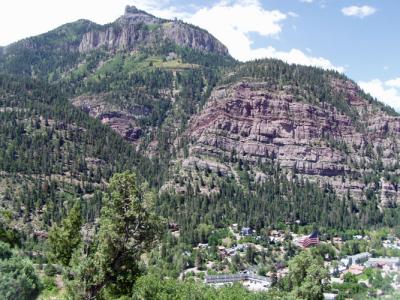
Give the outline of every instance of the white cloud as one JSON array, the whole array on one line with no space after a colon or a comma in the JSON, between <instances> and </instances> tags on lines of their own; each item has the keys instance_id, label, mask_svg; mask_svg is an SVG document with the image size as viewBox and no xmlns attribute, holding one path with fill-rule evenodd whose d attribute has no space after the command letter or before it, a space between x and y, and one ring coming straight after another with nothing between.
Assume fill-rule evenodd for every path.
<instances>
[{"instance_id":1,"label":"white cloud","mask_svg":"<svg viewBox=\"0 0 400 300\"><path fill-rule=\"evenodd\" d=\"M232 34L238 37L241 35L241 39L244 39L246 34L252 32L256 32L262 36L266 37L271 36L276 36L281 32L282 28L281 22L287 18L287 15L277 10L268 11L263 9L259 1L242 1L244 0L231 3L224 1L217 4L209 8L207 7L201 9L194 13L187 21L197 25L210 31L214 31L217 37L227 44L231 41Z\"/></svg>"},{"instance_id":2,"label":"white cloud","mask_svg":"<svg viewBox=\"0 0 400 300\"><path fill-rule=\"evenodd\" d=\"M268 48L249 49L247 54L250 58L248 59L269 58L274 58L282 60L290 64L299 64L309 66L313 66L320 67L326 69L332 69L336 70L340 72L344 72L345 68L340 66L336 66L332 64L329 60L322 57L316 57L310 56L306 54L302 51L298 49L292 49L289 51L279 51L272 47L266 47Z\"/></svg>"},{"instance_id":3,"label":"white cloud","mask_svg":"<svg viewBox=\"0 0 400 300\"><path fill-rule=\"evenodd\" d=\"M121 15L126 4L126 0L101 1L95 0L73 0L65 1L43 0L34 1L18 0L1 1L0 8L0 28L4 28L0 35L0 45L6 45L26 37L43 33L55 28L65 23L75 21L79 19L88 19L101 24L111 22Z\"/></svg>"},{"instance_id":4,"label":"white cloud","mask_svg":"<svg viewBox=\"0 0 400 300\"><path fill-rule=\"evenodd\" d=\"M182 18L187 17L188 14L170 5L170 0L114 0L110 1L88 0L71 0L65 1L43 0L34 1L18 0L2 0L0 6L0 28L3 28L0 35L0 45L4 46L26 37L40 34L48 31L66 23L75 21L79 19L87 19L100 24L110 23L122 15L126 5L135 5L140 8L160 17L171 19L175 17ZM192 8L189 4L185 8Z\"/></svg>"},{"instance_id":5,"label":"white cloud","mask_svg":"<svg viewBox=\"0 0 400 300\"><path fill-rule=\"evenodd\" d=\"M180 19L185 19L191 16L189 13L178 8L170 5L170 0L133 0L128 4L137 6L140 9L150 13L160 18L171 19L177 18ZM193 8L193 5L187 5L186 8Z\"/></svg>"},{"instance_id":6,"label":"white cloud","mask_svg":"<svg viewBox=\"0 0 400 300\"><path fill-rule=\"evenodd\" d=\"M364 90L380 101L392 107L396 110L400 112L400 78L395 79L384 82L378 79L374 79L370 81L361 81L358 83L363 90Z\"/></svg>"},{"instance_id":7,"label":"white cloud","mask_svg":"<svg viewBox=\"0 0 400 300\"><path fill-rule=\"evenodd\" d=\"M352 16L362 18L369 16L375 13L376 11L376 9L375 8L370 6L365 5L363 6L353 6L345 7L342 9L342 13L346 16Z\"/></svg>"},{"instance_id":8,"label":"white cloud","mask_svg":"<svg viewBox=\"0 0 400 300\"><path fill-rule=\"evenodd\" d=\"M267 57L281 59L291 63L319 66L325 68L343 71L342 67L334 66L328 59L310 56L297 49L292 49L286 52L267 46L253 49L255 42L250 36L255 33L264 38L278 38L283 29L283 23L289 19L297 16L295 12L290 12L285 13L278 10L265 10L259 0L224 0L208 7L201 7L194 5L188 5L176 7L171 6L171 0L117 0L109 1L87 0L83 1L79 0L60 1L48 0L33 1L19 0L12 0L0 5L0 28L9 28L0 34L0 45L6 45L25 37L40 34L68 22L74 21L81 18L88 19L101 24L112 22L122 14L126 4L135 5L140 9L144 10L156 16L169 19L178 18L206 29L228 47L232 56L243 61Z\"/></svg>"},{"instance_id":9,"label":"white cloud","mask_svg":"<svg viewBox=\"0 0 400 300\"><path fill-rule=\"evenodd\" d=\"M300 2L305 3L313 3L313 0L300 0Z\"/></svg>"},{"instance_id":10,"label":"white cloud","mask_svg":"<svg viewBox=\"0 0 400 300\"><path fill-rule=\"evenodd\" d=\"M272 47L267 47L252 49L253 40L249 36L250 33L256 33L263 37L269 37L278 38L283 28L282 22L288 19L288 17L294 17L293 13L283 13L277 10L268 10L264 9L259 0L241 0L233 2L223 1L211 7L204 7L185 20L186 21L201 27L207 30L228 47L230 54L238 60L245 61L261 58L275 58L283 60L289 63L293 63L316 66L328 69L334 69L343 72L345 68L335 66L327 59L320 57L314 57L307 55L300 50L296 49L292 49L289 51L280 51Z\"/></svg>"},{"instance_id":11,"label":"white cloud","mask_svg":"<svg viewBox=\"0 0 400 300\"><path fill-rule=\"evenodd\" d=\"M386 81L385 84L390 87L399 88L400 90L400 77L390 80Z\"/></svg>"}]
</instances>

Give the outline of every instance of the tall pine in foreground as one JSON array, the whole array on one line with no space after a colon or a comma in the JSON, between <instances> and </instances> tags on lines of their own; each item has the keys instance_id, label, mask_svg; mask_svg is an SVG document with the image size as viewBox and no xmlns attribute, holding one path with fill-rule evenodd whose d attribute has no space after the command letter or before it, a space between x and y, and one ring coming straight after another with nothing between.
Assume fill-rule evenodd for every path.
<instances>
[{"instance_id":1,"label":"tall pine in foreground","mask_svg":"<svg viewBox=\"0 0 400 300\"><path fill-rule=\"evenodd\" d=\"M105 296L113 298L131 294L136 280L140 274L139 265L141 255L152 248L160 235L162 226L161 220L153 212L153 195L147 191L145 185L138 185L135 173L125 172L113 176L110 182L109 191L105 196L104 205L101 211L99 229L90 248L92 249L84 259L80 259L76 277L71 292L76 299L97 299Z\"/></svg>"},{"instance_id":2,"label":"tall pine in foreground","mask_svg":"<svg viewBox=\"0 0 400 300\"><path fill-rule=\"evenodd\" d=\"M55 226L50 230L48 240L52 258L65 266L69 265L74 250L78 247L82 240L81 236L80 231L82 224L81 207L79 202L76 202L69 214L62 222L61 226Z\"/></svg>"}]
</instances>

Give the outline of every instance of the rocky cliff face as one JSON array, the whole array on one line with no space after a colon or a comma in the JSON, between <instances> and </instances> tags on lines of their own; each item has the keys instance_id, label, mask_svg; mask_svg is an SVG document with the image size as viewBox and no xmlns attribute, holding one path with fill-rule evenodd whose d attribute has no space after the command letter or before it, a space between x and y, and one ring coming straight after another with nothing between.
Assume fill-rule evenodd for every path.
<instances>
[{"instance_id":1,"label":"rocky cliff face","mask_svg":"<svg viewBox=\"0 0 400 300\"><path fill-rule=\"evenodd\" d=\"M92 117L100 120L104 124L110 127L126 140L132 143L137 142L141 137L143 133L143 129L137 124L137 118L151 113L143 108L138 107L135 111L127 111L105 100L105 95L90 96L86 95L83 95L76 98L71 101L73 105L80 108Z\"/></svg>"},{"instance_id":2,"label":"rocky cliff face","mask_svg":"<svg viewBox=\"0 0 400 300\"><path fill-rule=\"evenodd\" d=\"M227 48L211 35L207 32L203 30L184 23L180 21L170 21L159 19L151 15L132 7L128 6L125 11L125 14L114 23L101 30L95 30L85 33L79 46L79 51L86 52L101 47L108 49L118 50L127 49L136 49L140 46L146 46L159 45L164 42L171 42L181 46L199 50L221 54L228 54Z\"/></svg>"},{"instance_id":3,"label":"rocky cliff face","mask_svg":"<svg viewBox=\"0 0 400 300\"><path fill-rule=\"evenodd\" d=\"M183 166L188 167L192 165L202 166L211 156L215 162L234 153L253 164L268 160L275 160L285 169L317 182L330 184L341 194L345 195L348 191L358 200L364 200L366 191L370 188L379 188L381 201L386 205L400 201L400 191L397 180L388 181L388 178L397 178L400 174L398 168L400 132L400 118L389 116L375 109L365 100L358 95L358 88L351 82L336 79L331 82L332 86L344 93L349 104L360 112L360 120L356 122L330 105L319 106L296 100L296 96L284 90L276 90L267 82L243 82L219 87L214 90L207 105L200 114L192 118L187 134L191 138L190 157L183 161ZM366 176L373 176L376 167L389 170L387 176L380 176L373 182L366 181ZM226 174L230 168L234 174L233 167L228 164L217 167Z\"/></svg>"}]
</instances>

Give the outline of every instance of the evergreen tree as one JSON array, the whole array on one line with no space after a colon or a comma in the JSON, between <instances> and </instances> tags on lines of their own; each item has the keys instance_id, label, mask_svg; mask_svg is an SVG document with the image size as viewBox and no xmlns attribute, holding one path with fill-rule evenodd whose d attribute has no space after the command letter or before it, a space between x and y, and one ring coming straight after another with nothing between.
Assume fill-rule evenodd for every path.
<instances>
[{"instance_id":1,"label":"evergreen tree","mask_svg":"<svg viewBox=\"0 0 400 300\"><path fill-rule=\"evenodd\" d=\"M95 239L95 244L91 253L84 259L79 267L79 273L76 279L77 290L81 290L83 294L79 296L85 299L94 299L101 294L108 293L115 296L129 295L136 280L140 274L139 265L141 255L152 248L160 235L161 229L161 220L153 212L153 195L145 190L144 186L139 186L134 173L127 172L116 174L111 178L109 190L104 199L104 205L101 211L100 227Z\"/></svg>"},{"instance_id":2,"label":"evergreen tree","mask_svg":"<svg viewBox=\"0 0 400 300\"><path fill-rule=\"evenodd\" d=\"M80 231L82 224L81 207L78 201L76 201L73 207L68 215L62 222L61 226L55 226L49 231L48 241L50 249L50 257L52 257L58 262L59 262L65 266L69 265L74 250L78 247L82 240L81 236Z\"/></svg>"}]
</instances>

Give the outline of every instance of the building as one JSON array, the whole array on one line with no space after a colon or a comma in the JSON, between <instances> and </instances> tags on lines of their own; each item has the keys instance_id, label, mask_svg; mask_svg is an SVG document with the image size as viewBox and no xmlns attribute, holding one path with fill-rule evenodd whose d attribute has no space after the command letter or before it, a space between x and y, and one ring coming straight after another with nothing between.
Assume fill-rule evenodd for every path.
<instances>
[{"instance_id":1,"label":"building","mask_svg":"<svg viewBox=\"0 0 400 300\"><path fill-rule=\"evenodd\" d=\"M333 237L333 242L336 244L342 244L342 242L343 242L341 237Z\"/></svg>"},{"instance_id":2,"label":"building","mask_svg":"<svg viewBox=\"0 0 400 300\"><path fill-rule=\"evenodd\" d=\"M241 230L241 235L245 236L252 235L254 233L253 229L252 229L249 227L243 227Z\"/></svg>"},{"instance_id":3,"label":"building","mask_svg":"<svg viewBox=\"0 0 400 300\"><path fill-rule=\"evenodd\" d=\"M180 230L179 229L179 225L176 223L170 223L169 222L168 227L172 232Z\"/></svg>"},{"instance_id":4,"label":"building","mask_svg":"<svg viewBox=\"0 0 400 300\"><path fill-rule=\"evenodd\" d=\"M357 276L358 275L362 274L365 268L364 266L356 264L353 264L348 270L344 272L344 274L349 273L350 273Z\"/></svg>"},{"instance_id":5,"label":"building","mask_svg":"<svg viewBox=\"0 0 400 300\"><path fill-rule=\"evenodd\" d=\"M400 258L396 257L380 257L376 258L369 258L367 262L364 264L368 267L381 268L387 267L391 269L399 269L400 267Z\"/></svg>"},{"instance_id":6,"label":"building","mask_svg":"<svg viewBox=\"0 0 400 300\"><path fill-rule=\"evenodd\" d=\"M337 299L337 294L331 293L325 293L323 294L324 300L333 300Z\"/></svg>"},{"instance_id":7,"label":"building","mask_svg":"<svg viewBox=\"0 0 400 300\"><path fill-rule=\"evenodd\" d=\"M265 287L269 287L271 283L271 281L268 277L260 276L256 275L249 272L245 272L245 273L234 274L212 275L206 275L205 278L205 283L210 284L232 283L236 282L240 282L249 281L255 283L260 283L264 285Z\"/></svg>"},{"instance_id":8,"label":"building","mask_svg":"<svg viewBox=\"0 0 400 300\"><path fill-rule=\"evenodd\" d=\"M350 266L354 264L359 264L363 263L368 260L371 256L371 254L367 252L363 252L363 253L356 254L351 256L348 256L341 260L345 265Z\"/></svg>"}]
</instances>

